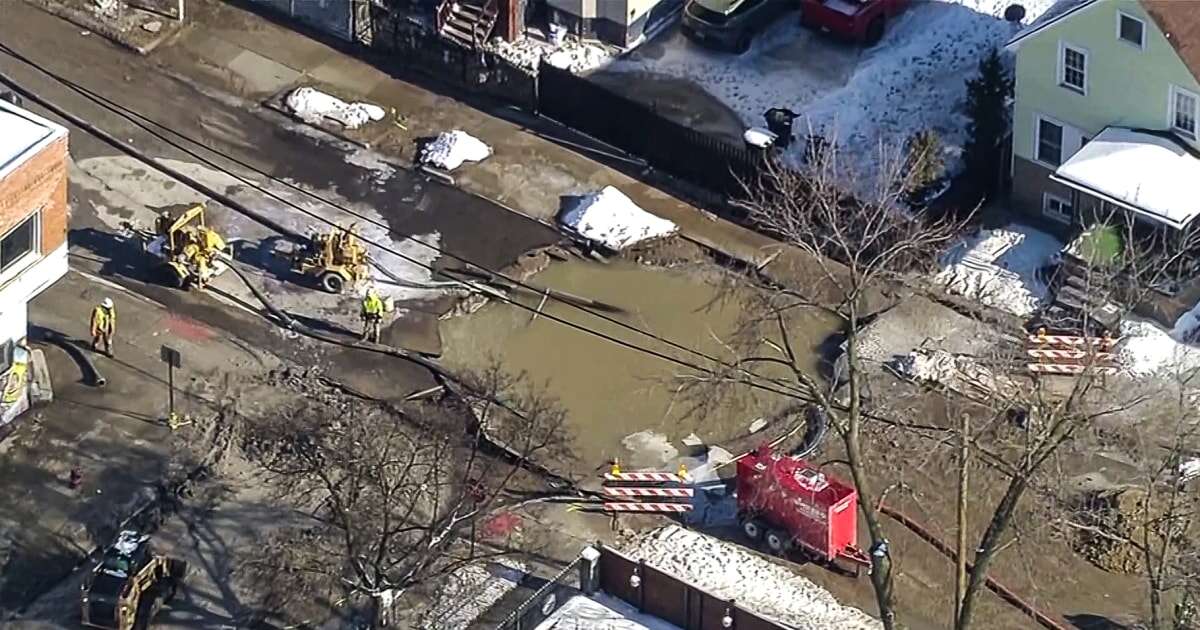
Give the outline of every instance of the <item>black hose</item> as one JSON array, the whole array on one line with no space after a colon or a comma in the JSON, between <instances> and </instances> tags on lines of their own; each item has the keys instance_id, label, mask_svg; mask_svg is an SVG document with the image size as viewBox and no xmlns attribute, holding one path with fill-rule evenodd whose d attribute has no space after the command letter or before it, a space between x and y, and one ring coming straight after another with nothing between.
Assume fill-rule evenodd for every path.
<instances>
[{"instance_id":1,"label":"black hose","mask_svg":"<svg viewBox=\"0 0 1200 630\"><path fill-rule=\"evenodd\" d=\"M80 367L83 381L95 387L102 387L106 385L106 380L86 352L75 343L63 334L57 331L47 329L43 329L41 336L44 340L63 349Z\"/></svg>"}]
</instances>

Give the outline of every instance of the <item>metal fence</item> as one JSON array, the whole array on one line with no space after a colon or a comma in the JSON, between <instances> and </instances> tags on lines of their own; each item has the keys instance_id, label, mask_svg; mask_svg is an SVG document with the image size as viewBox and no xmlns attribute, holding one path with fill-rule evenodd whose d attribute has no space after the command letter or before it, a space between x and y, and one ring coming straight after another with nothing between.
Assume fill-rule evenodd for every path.
<instances>
[{"instance_id":1,"label":"metal fence","mask_svg":"<svg viewBox=\"0 0 1200 630\"><path fill-rule=\"evenodd\" d=\"M327 33L346 41L353 41L355 37L355 10L356 0L247 0L250 2L270 8L322 32Z\"/></svg>"},{"instance_id":2,"label":"metal fence","mask_svg":"<svg viewBox=\"0 0 1200 630\"><path fill-rule=\"evenodd\" d=\"M543 63L539 68L537 105L539 113L642 158L655 168L718 193L735 196L742 192L742 183L761 169L761 155L742 146L733 145L662 116L647 105L627 98L564 70Z\"/></svg>"},{"instance_id":3,"label":"metal fence","mask_svg":"<svg viewBox=\"0 0 1200 630\"><path fill-rule=\"evenodd\" d=\"M725 630L730 627L739 630L787 630L784 626L767 620L728 601L710 594L690 583L636 561L608 548L600 548L599 584L603 591L627 602L645 613L665 620L685 630ZM727 617L731 625L724 625Z\"/></svg>"},{"instance_id":4,"label":"metal fence","mask_svg":"<svg viewBox=\"0 0 1200 630\"><path fill-rule=\"evenodd\" d=\"M578 586L579 565L585 560L581 558L575 560L518 606L497 628L497 630L530 630L538 626L564 603L580 592Z\"/></svg>"},{"instance_id":5,"label":"metal fence","mask_svg":"<svg viewBox=\"0 0 1200 630\"><path fill-rule=\"evenodd\" d=\"M531 111L536 107L537 76L488 51L470 50L443 38L426 25L416 24L402 16L374 7L371 19L370 49L383 54L387 63L463 89L492 96Z\"/></svg>"}]
</instances>

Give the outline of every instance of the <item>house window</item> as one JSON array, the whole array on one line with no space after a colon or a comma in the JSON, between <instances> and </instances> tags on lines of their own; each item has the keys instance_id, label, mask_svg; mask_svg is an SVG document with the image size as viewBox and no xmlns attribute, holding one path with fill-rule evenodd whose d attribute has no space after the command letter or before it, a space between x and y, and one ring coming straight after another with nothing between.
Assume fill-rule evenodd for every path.
<instances>
[{"instance_id":1,"label":"house window","mask_svg":"<svg viewBox=\"0 0 1200 630\"><path fill-rule=\"evenodd\" d=\"M1063 135L1063 126L1043 118L1039 118L1037 130L1036 159L1040 162L1055 167L1059 166L1062 161Z\"/></svg>"},{"instance_id":2,"label":"house window","mask_svg":"<svg viewBox=\"0 0 1200 630\"><path fill-rule=\"evenodd\" d=\"M1170 97L1171 109L1170 115L1172 127L1175 131L1194 139L1197 135L1197 123L1198 113L1197 109L1200 104L1200 98L1195 94L1172 85Z\"/></svg>"},{"instance_id":3,"label":"house window","mask_svg":"<svg viewBox=\"0 0 1200 630\"><path fill-rule=\"evenodd\" d=\"M1073 218L1073 209L1070 201L1061 197L1046 192L1043 197L1043 206L1042 211L1044 216L1058 222L1070 224Z\"/></svg>"},{"instance_id":4,"label":"house window","mask_svg":"<svg viewBox=\"0 0 1200 630\"><path fill-rule=\"evenodd\" d=\"M1060 47L1059 72L1059 81L1062 86L1081 93L1086 93L1087 51L1064 43Z\"/></svg>"},{"instance_id":5,"label":"house window","mask_svg":"<svg viewBox=\"0 0 1200 630\"><path fill-rule=\"evenodd\" d=\"M35 252L37 244L37 234L38 214L34 214L0 238L0 273L12 268L26 256Z\"/></svg>"},{"instance_id":6,"label":"house window","mask_svg":"<svg viewBox=\"0 0 1200 630\"><path fill-rule=\"evenodd\" d=\"M1145 24L1142 20L1126 14L1122 12L1118 12L1118 17L1117 34L1120 39L1139 48L1144 48Z\"/></svg>"}]
</instances>

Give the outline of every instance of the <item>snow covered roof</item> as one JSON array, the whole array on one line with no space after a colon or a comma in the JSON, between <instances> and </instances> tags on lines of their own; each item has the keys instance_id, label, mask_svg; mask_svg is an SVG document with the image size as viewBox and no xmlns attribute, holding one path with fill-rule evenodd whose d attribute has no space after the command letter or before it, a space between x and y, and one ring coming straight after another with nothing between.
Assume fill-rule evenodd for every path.
<instances>
[{"instance_id":1,"label":"snow covered roof","mask_svg":"<svg viewBox=\"0 0 1200 630\"><path fill-rule=\"evenodd\" d=\"M1057 169L1052 179L1174 228L1183 228L1200 214L1200 199L1196 196L1195 182L1200 181L1200 157L1182 142L1165 133L1109 126Z\"/></svg>"},{"instance_id":2,"label":"snow covered roof","mask_svg":"<svg viewBox=\"0 0 1200 630\"><path fill-rule=\"evenodd\" d=\"M1053 25L1078 11L1093 5L1098 4L1098 0L1059 0L1039 16L1026 28L1021 31L1005 45L1011 48L1023 40Z\"/></svg>"},{"instance_id":3,"label":"snow covered roof","mask_svg":"<svg viewBox=\"0 0 1200 630\"><path fill-rule=\"evenodd\" d=\"M67 134L67 130L61 126L0 99L0 177L4 177L27 159L52 141Z\"/></svg>"}]
</instances>

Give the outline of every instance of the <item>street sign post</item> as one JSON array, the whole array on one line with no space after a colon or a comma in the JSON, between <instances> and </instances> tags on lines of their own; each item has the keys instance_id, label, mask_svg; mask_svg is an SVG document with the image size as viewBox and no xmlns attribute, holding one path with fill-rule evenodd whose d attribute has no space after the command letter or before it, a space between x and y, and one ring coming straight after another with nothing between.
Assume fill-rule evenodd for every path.
<instances>
[{"instance_id":1,"label":"street sign post","mask_svg":"<svg viewBox=\"0 0 1200 630\"><path fill-rule=\"evenodd\" d=\"M168 399L169 407L167 419L168 425L173 429L179 425L174 406L174 389L173 376L174 370L180 368L181 364L181 355L179 351L163 344L160 349L160 357L163 362L167 364L168 374Z\"/></svg>"}]
</instances>

